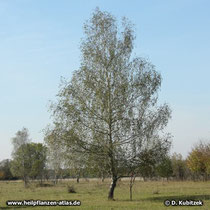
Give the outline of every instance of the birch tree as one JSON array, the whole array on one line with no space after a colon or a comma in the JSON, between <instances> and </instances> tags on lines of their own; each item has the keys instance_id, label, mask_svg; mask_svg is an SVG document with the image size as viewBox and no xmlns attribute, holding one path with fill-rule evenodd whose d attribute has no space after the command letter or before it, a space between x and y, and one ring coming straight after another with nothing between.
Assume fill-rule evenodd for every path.
<instances>
[{"instance_id":1,"label":"birch tree","mask_svg":"<svg viewBox=\"0 0 210 210\"><path fill-rule=\"evenodd\" d=\"M90 155L96 159L102 159L107 160L107 170L112 179L107 199L114 200L114 191L118 179L125 174L125 168L131 164L138 167L137 163L141 158L141 152L147 147L154 144L154 142L159 142L159 146L170 143L168 138L162 138L163 129L167 124L171 114L168 104L158 105L158 94L161 84L161 75L155 70L155 66L151 64L148 60L140 57L135 57L132 52L134 46L135 34L131 22L124 17L119 25L114 16L107 12L103 12L98 9L96 9L89 20L84 25L84 36L81 43L81 64L79 69L75 71L71 79L62 83L61 88L58 94L58 101L52 105L52 109L54 117L54 122L58 122L66 134L66 138L63 138L63 143L72 147L75 146L74 152L78 154Z\"/></svg>"},{"instance_id":2,"label":"birch tree","mask_svg":"<svg viewBox=\"0 0 210 210\"><path fill-rule=\"evenodd\" d=\"M13 149L12 153L13 161L14 159L12 166L13 166L12 168L13 174L19 173L17 174L22 177L24 182L24 186L26 187L28 182L28 164L26 164L27 155L26 154L25 149L27 144L31 142L30 138L29 137L29 133L27 128L22 128L22 130L20 130L16 133L15 137L12 138Z\"/></svg>"}]
</instances>

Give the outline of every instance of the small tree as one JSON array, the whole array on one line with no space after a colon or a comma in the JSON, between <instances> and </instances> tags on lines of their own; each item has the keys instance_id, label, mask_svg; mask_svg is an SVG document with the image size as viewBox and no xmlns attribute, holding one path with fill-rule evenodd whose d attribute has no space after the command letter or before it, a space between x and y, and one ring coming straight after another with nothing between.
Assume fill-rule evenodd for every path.
<instances>
[{"instance_id":1,"label":"small tree","mask_svg":"<svg viewBox=\"0 0 210 210\"><path fill-rule=\"evenodd\" d=\"M39 176L41 177L41 181L42 181L42 177L46 162L46 148L40 143L28 143L20 146L16 151L13 156L13 159L11 168L13 175L21 177L24 181L25 187L27 186L29 178L36 178Z\"/></svg>"},{"instance_id":2,"label":"small tree","mask_svg":"<svg viewBox=\"0 0 210 210\"><path fill-rule=\"evenodd\" d=\"M26 145L30 142L28 130L27 128L23 128L23 129L17 132L15 137L13 139L12 137L13 150L12 155L13 159L11 167L11 170L13 174L14 175L18 174L19 176L23 178L25 187L27 186L28 178L28 174L29 172L27 166L28 168L28 164L26 164L27 155L25 149L26 151Z\"/></svg>"},{"instance_id":3,"label":"small tree","mask_svg":"<svg viewBox=\"0 0 210 210\"><path fill-rule=\"evenodd\" d=\"M210 144L204 143L205 142L201 142L195 146L192 150L188 156L187 161L187 165L191 171L192 172L195 174L198 174L202 176L204 180L207 180L208 176L210 173Z\"/></svg>"},{"instance_id":4,"label":"small tree","mask_svg":"<svg viewBox=\"0 0 210 210\"><path fill-rule=\"evenodd\" d=\"M0 162L0 179L5 180L10 180L14 178L12 174L10 169L11 165L11 160L7 159L6 159Z\"/></svg>"},{"instance_id":5,"label":"small tree","mask_svg":"<svg viewBox=\"0 0 210 210\"><path fill-rule=\"evenodd\" d=\"M178 180L184 180L186 177L187 171L187 167L186 160L184 160L181 154L174 153L172 156L171 160L172 162L173 176Z\"/></svg>"},{"instance_id":6,"label":"small tree","mask_svg":"<svg viewBox=\"0 0 210 210\"><path fill-rule=\"evenodd\" d=\"M32 147L31 150L31 165L32 165L30 173L30 177L36 178L40 178L42 184L43 177L46 166L46 153L47 149L43 144L39 143L31 143L30 147L31 146Z\"/></svg>"},{"instance_id":7,"label":"small tree","mask_svg":"<svg viewBox=\"0 0 210 210\"><path fill-rule=\"evenodd\" d=\"M167 181L169 177L173 175L173 171L171 158L168 156L167 156L157 165L156 169L157 175L161 176L159 177L163 177L167 178Z\"/></svg>"},{"instance_id":8,"label":"small tree","mask_svg":"<svg viewBox=\"0 0 210 210\"><path fill-rule=\"evenodd\" d=\"M152 139L145 145L144 146L139 154L137 159L136 160L135 158L133 162L128 163L129 167L128 167L127 171L130 176L130 186L129 184L130 190L130 200L132 200L132 190L135 180L136 176L139 175L143 176L144 181L146 177L151 177L155 176L155 170L157 166L160 162L164 160L168 153L171 145L169 140L171 136L166 136L165 139L157 139L155 137L152 141Z\"/></svg>"}]
</instances>

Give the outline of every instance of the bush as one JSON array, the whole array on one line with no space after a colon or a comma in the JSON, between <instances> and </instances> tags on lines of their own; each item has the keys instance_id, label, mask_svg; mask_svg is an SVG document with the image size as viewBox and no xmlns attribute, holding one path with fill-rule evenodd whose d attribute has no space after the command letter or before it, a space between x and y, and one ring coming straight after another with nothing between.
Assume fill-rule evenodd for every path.
<instances>
[{"instance_id":1,"label":"bush","mask_svg":"<svg viewBox=\"0 0 210 210\"><path fill-rule=\"evenodd\" d=\"M67 187L68 194L69 193L76 193L75 189L73 185L71 185Z\"/></svg>"}]
</instances>

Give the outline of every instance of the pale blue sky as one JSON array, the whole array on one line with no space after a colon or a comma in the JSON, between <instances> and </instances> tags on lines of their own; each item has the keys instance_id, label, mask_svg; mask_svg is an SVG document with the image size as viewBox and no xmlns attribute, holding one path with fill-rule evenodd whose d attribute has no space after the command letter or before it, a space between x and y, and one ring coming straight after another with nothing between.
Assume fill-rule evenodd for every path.
<instances>
[{"instance_id":1,"label":"pale blue sky","mask_svg":"<svg viewBox=\"0 0 210 210\"><path fill-rule=\"evenodd\" d=\"M172 1L164 0L131 0L91 0L87 1L75 0L0 0L0 160L9 158L12 150L11 139L17 131L24 126L29 129L32 140L38 142L43 142L42 130L50 121L48 110L49 100L54 100L57 93L61 75L70 78L73 71L79 67L80 57L79 43L83 35L82 26L97 6L102 10L108 11L118 18L125 16L135 24L137 38L135 44L134 54L148 58L162 75L163 81L160 96L160 101L169 103L173 111L172 118L167 129L174 136L172 152L178 152L186 156L190 150L192 145L200 139L210 139L210 89L209 85L210 71L210 12L210 0L176 0Z\"/></svg>"}]
</instances>

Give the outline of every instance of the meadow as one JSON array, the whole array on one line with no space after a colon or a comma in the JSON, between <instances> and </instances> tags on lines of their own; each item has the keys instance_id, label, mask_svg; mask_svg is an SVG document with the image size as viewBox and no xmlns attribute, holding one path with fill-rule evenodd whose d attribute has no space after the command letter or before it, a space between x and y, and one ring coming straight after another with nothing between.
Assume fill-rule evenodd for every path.
<instances>
[{"instance_id":1,"label":"meadow","mask_svg":"<svg viewBox=\"0 0 210 210\"><path fill-rule=\"evenodd\" d=\"M145 181L145 182L137 180L133 187L133 201L129 201L129 181L125 180L118 182L115 192L115 201L108 201L107 198L110 182L108 179L103 182L101 180L93 179L88 180L81 180L80 183L76 183L76 180L65 181L61 181L55 186L50 183L40 187L38 183L31 183L28 188L24 188L23 182L19 181L15 182L5 181L0 182L0 209L42 209L46 210L69 209L101 210L111 210L120 209L124 210L128 209L145 210L160 210L164 209L187 210L206 210L210 209L210 182L172 181ZM18 206L14 207L5 205L7 200L77 200L81 201L81 206L41 206L43 207L38 206L34 207L30 206ZM183 200L189 199L194 200L202 200L205 204L202 206L172 206L166 207L163 202L168 199ZM68 186L73 186L76 192L77 193L68 193Z\"/></svg>"}]
</instances>

